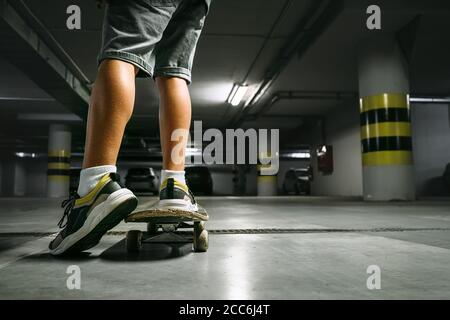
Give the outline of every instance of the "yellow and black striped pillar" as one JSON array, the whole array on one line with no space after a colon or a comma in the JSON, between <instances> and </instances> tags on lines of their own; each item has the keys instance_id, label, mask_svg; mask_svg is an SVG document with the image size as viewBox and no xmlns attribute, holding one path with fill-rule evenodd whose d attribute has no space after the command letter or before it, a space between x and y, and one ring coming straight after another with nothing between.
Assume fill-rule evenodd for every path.
<instances>
[{"instance_id":1,"label":"yellow and black striped pillar","mask_svg":"<svg viewBox=\"0 0 450 320\"><path fill-rule=\"evenodd\" d=\"M393 34L383 34L366 39L359 53L359 81L360 103L361 140L363 175L363 194L365 200L383 201L400 200L414 200L415 196L414 176L409 95L409 84L407 64Z\"/></svg>"},{"instance_id":2,"label":"yellow and black striped pillar","mask_svg":"<svg viewBox=\"0 0 450 320\"><path fill-rule=\"evenodd\" d=\"M378 95L366 97L360 99L362 158L363 166L408 165L413 165L411 132L409 99L408 95L404 94L387 93Z\"/></svg>"},{"instance_id":3,"label":"yellow and black striped pillar","mask_svg":"<svg viewBox=\"0 0 450 320\"><path fill-rule=\"evenodd\" d=\"M71 133L69 127L62 125L51 125L49 135L48 163L47 176L47 196L56 198L65 197L69 194L70 182L70 168L71 146Z\"/></svg>"}]
</instances>

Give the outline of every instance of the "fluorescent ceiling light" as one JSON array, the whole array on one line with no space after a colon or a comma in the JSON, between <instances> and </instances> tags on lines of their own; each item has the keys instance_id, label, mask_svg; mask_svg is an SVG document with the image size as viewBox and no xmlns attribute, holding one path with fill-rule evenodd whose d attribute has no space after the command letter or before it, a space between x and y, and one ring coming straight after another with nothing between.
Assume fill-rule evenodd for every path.
<instances>
[{"instance_id":1,"label":"fluorescent ceiling light","mask_svg":"<svg viewBox=\"0 0 450 320\"><path fill-rule=\"evenodd\" d=\"M306 152L294 152L285 154L285 155L287 158L300 159L310 159L310 155L309 151L304 151Z\"/></svg>"},{"instance_id":2,"label":"fluorescent ceiling light","mask_svg":"<svg viewBox=\"0 0 450 320\"><path fill-rule=\"evenodd\" d=\"M201 149L193 147L187 147L186 150L186 152L191 152L195 153L196 152L200 152L201 150Z\"/></svg>"},{"instance_id":3,"label":"fluorescent ceiling light","mask_svg":"<svg viewBox=\"0 0 450 320\"><path fill-rule=\"evenodd\" d=\"M265 94L268 89L271 85L273 81L274 80L271 80L265 84L264 87L261 88L261 83L259 86L256 91L256 93L249 98L245 104L244 108L245 107L247 107L249 105L253 105L257 103Z\"/></svg>"},{"instance_id":4,"label":"fluorescent ceiling light","mask_svg":"<svg viewBox=\"0 0 450 320\"><path fill-rule=\"evenodd\" d=\"M20 158L36 158L37 156L37 154L35 153L30 153L20 152L16 152L15 155Z\"/></svg>"},{"instance_id":5,"label":"fluorescent ceiling light","mask_svg":"<svg viewBox=\"0 0 450 320\"><path fill-rule=\"evenodd\" d=\"M235 84L232 89L228 98L227 102L231 104L233 106L238 106L241 102L247 92L248 88L248 86L246 85Z\"/></svg>"},{"instance_id":6,"label":"fluorescent ceiling light","mask_svg":"<svg viewBox=\"0 0 450 320\"><path fill-rule=\"evenodd\" d=\"M253 101L249 102L252 104L256 104L264 95L272 83L272 80L270 80L270 81L266 83L259 93L254 97Z\"/></svg>"},{"instance_id":7,"label":"fluorescent ceiling light","mask_svg":"<svg viewBox=\"0 0 450 320\"><path fill-rule=\"evenodd\" d=\"M226 102L231 104L231 102L235 95L239 87L239 85L235 84L234 84L230 93L227 100L228 101Z\"/></svg>"},{"instance_id":8,"label":"fluorescent ceiling light","mask_svg":"<svg viewBox=\"0 0 450 320\"><path fill-rule=\"evenodd\" d=\"M199 148L193 147L190 147L186 148L186 151L185 156L187 157L191 156L202 155L202 150Z\"/></svg>"}]
</instances>

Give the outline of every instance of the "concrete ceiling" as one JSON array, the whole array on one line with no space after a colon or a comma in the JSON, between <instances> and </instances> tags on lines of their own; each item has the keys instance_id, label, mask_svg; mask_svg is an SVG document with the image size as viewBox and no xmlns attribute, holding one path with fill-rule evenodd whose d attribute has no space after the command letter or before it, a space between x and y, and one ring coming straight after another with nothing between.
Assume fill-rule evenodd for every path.
<instances>
[{"instance_id":1,"label":"concrete ceiling","mask_svg":"<svg viewBox=\"0 0 450 320\"><path fill-rule=\"evenodd\" d=\"M303 56L293 59L266 95L265 103L275 91L283 91L353 92L358 92L357 55L358 45L362 39L368 36L368 32L365 26L365 9L374 1L356 0L346 1L346 7L335 21L308 50ZM450 2L446 1L377 1L383 7L382 16L383 29L394 32L398 31L419 15L423 15L410 65L411 83L411 92L416 94L437 95L450 95L450 61L448 57L450 53L450 42L445 40L450 37ZM326 100L319 102L308 103L308 101L286 100L273 107L271 111L276 113L299 114L309 113L316 114L327 114L331 103ZM265 104L261 103L260 108Z\"/></svg>"},{"instance_id":2,"label":"concrete ceiling","mask_svg":"<svg viewBox=\"0 0 450 320\"><path fill-rule=\"evenodd\" d=\"M270 63L289 39L312 0L214 0L198 49L194 67L193 82L190 88L194 108L192 117L204 120L204 127L224 128L241 108L231 107L225 102L234 83L246 81L253 89L261 80ZM261 101L251 112L255 112L266 103L272 94L278 91L306 91L357 92L357 77L356 62L358 42L369 34L365 27L366 7L373 2L364 0L346 0L343 10L335 20L302 55L291 60ZM385 0L377 2L383 9L383 29L397 31L418 15L423 15L412 58L411 69L411 92L425 94L450 94L450 58L450 5L448 1L437 0L421 1L392 1ZM83 123L70 115L70 111L42 90L23 73L0 56L0 103L0 113L30 127L36 126L45 138L46 126L57 119L61 122L69 121L73 126L79 145L83 140ZM82 29L74 31L66 30L66 8L74 2L66 0L28 0L24 1L91 81L95 81L96 69L96 56L100 47L102 10L97 9L94 0L80 0L75 3L82 9ZM138 79L137 84L137 94L134 120L129 124L128 135L135 136L156 137L158 99L152 79ZM333 101L307 100L284 100L275 103L268 113L288 116L323 115L336 105ZM289 121L273 118L270 123L283 123L283 127L299 127L295 118ZM267 119L261 119L246 124L261 127L266 126Z\"/></svg>"}]
</instances>

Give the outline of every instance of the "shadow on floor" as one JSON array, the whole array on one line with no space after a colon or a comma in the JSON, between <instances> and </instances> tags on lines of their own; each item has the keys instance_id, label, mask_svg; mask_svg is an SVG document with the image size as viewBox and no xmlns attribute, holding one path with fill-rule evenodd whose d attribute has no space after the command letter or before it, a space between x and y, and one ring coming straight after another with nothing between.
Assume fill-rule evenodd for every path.
<instances>
[{"instance_id":1,"label":"shadow on floor","mask_svg":"<svg viewBox=\"0 0 450 320\"><path fill-rule=\"evenodd\" d=\"M165 233L161 232L152 236L145 236L141 248L140 252L135 253L131 253L127 251L126 239L123 239L109 247L98 255L98 249L96 255L89 251L78 253L67 253L61 256L54 256L47 252L43 252L31 255L24 258L29 260L54 261L65 261L76 262L100 259L112 261L151 261L164 260L182 257L192 252L192 237L183 232L171 233ZM1 241L0 248L1 250Z\"/></svg>"},{"instance_id":2,"label":"shadow on floor","mask_svg":"<svg viewBox=\"0 0 450 320\"><path fill-rule=\"evenodd\" d=\"M30 255L24 258L26 260L55 261L78 262L100 259L112 261L153 261L170 259L182 257L192 252L192 243L144 243L139 253L128 253L126 249L126 240L124 239L105 250L99 256L93 255L88 251L79 253L60 256L54 256L47 252Z\"/></svg>"},{"instance_id":3,"label":"shadow on floor","mask_svg":"<svg viewBox=\"0 0 450 320\"><path fill-rule=\"evenodd\" d=\"M0 236L0 254L4 251L11 250L17 247L19 247L29 241L33 240L35 238L31 237L5 237L1 235Z\"/></svg>"},{"instance_id":4,"label":"shadow on floor","mask_svg":"<svg viewBox=\"0 0 450 320\"><path fill-rule=\"evenodd\" d=\"M150 261L172 259L182 257L192 252L192 243L144 243L139 253L128 253L126 249L126 240L122 240L106 250L98 257L102 259L113 261Z\"/></svg>"},{"instance_id":5,"label":"shadow on floor","mask_svg":"<svg viewBox=\"0 0 450 320\"><path fill-rule=\"evenodd\" d=\"M43 252L45 253L40 253L31 255L24 258L22 259L26 260L30 260L51 261L61 261L76 262L94 260L98 258L94 256L93 255L92 257L90 252L83 252L74 254L59 256L54 256L47 252Z\"/></svg>"}]
</instances>

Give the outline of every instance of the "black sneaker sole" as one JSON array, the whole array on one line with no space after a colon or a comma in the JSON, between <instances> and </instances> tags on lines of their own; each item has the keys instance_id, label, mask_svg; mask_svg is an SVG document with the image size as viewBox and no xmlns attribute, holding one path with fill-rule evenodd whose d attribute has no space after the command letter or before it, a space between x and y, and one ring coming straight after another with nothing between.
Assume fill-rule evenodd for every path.
<instances>
[{"instance_id":1,"label":"black sneaker sole","mask_svg":"<svg viewBox=\"0 0 450 320\"><path fill-rule=\"evenodd\" d=\"M73 254L82 252L91 248L97 245L100 241L103 235L116 226L132 212L137 208L138 202L137 198L130 198L118 206L112 211L89 233L73 245L63 253L61 255Z\"/></svg>"}]
</instances>

